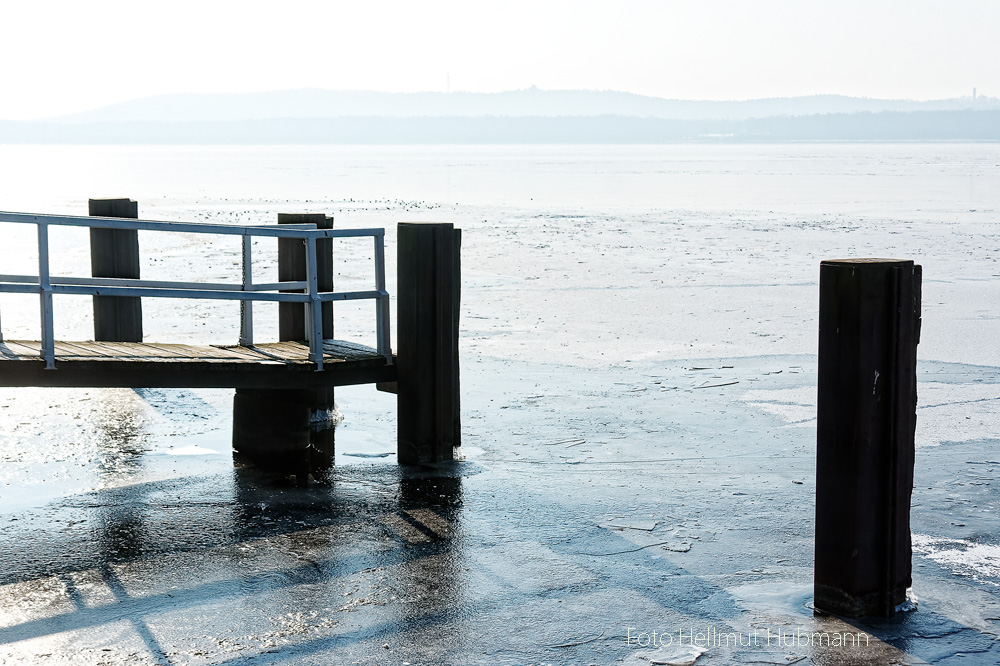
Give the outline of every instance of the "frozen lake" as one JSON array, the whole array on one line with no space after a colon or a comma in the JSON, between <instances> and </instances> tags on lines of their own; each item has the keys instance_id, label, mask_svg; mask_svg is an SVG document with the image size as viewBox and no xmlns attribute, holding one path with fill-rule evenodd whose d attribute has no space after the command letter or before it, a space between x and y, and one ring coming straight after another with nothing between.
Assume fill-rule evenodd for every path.
<instances>
[{"instance_id":1,"label":"frozen lake","mask_svg":"<svg viewBox=\"0 0 1000 666\"><path fill-rule=\"evenodd\" d=\"M280 212L322 212L335 215L337 226L386 226L390 293L394 293L394 224L404 220L450 221L465 229L462 352L466 386L501 373L505 363L543 361L572 369L583 386L593 370L619 369L625 378L683 359L815 354L818 264L823 259L856 256L911 258L924 266L924 326L919 358L928 361L1000 366L1000 264L1000 146L991 144L799 144L794 145L277 147L0 147L0 178L4 184L3 210L85 215L87 197L127 196L139 201L140 217L151 219L269 223ZM107 391L20 391L0 390L7 481L23 479L66 475L68 491L91 487L101 424L112 416L86 406L106 403ZM139 410L144 451L214 453L228 466L229 391L164 391L111 398ZM183 279L193 272L209 281L239 280L237 241L142 234L144 278ZM144 305L146 338L164 341L234 343L238 335L238 308L232 303L148 299ZM393 399L363 387L337 393L347 419L338 435L339 462L394 450ZM4 294L0 299L3 333L9 338L38 338L37 298ZM8 272L35 273L33 230L6 224L0 255ZM85 229L54 237L54 271L87 276L90 258ZM56 330L62 340L92 337L89 298L57 297ZM339 288L363 287L371 278L367 248L338 244L336 278ZM373 343L371 304L338 306L337 335ZM784 400L789 420L808 420L813 396L807 390ZM256 308L258 340L276 335L274 309ZM995 390L982 388L967 398L980 407L987 426ZM258 246L264 272L274 267L274 249L263 240ZM953 403L955 389L927 386L928 394ZM55 456L39 443L52 439L69 443ZM928 433L951 428L921 424Z\"/></svg>"},{"instance_id":2,"label":"frozen lake","mask_svg":"<svg viewBox=\"0 0 1000 666\"><path fill-rule=\"evenodd\" d=\"M339 203L347 199L401 201L599 213L660 211L721 212L772 211L778 213L875 215L936 220L972 209L996 208L999 146L995 144L809 144L605 146L178 146L2 146L0 170L7 207L21 208L41 203L62 209L76 208L86 197L128 195L150 206L176 206L227 201Z\"/></svg>"},{"instance_id":3,"label":"frozen lake","mask_svg":"<svg viewBox=\"0 0 1000 666\"><path fill-rule=\"evenodd\" d=\"M3 210L84 214L88 197L126 196L139 200L142 218L267 223L279 212L313 211L336 215L338 226L387 226L406 220L452 221L466 229L467 344L492 356L517 355L523 346L578 363L624 361L632 357L811 352L815 343L814 288L820 259L854 256L909 257L924 265L926 326L922 358L990 364L999 362L989 331L997 303L1000 191L1000 144L790 144L786 145L309 147L0 147ZM195 267L209 279L236 277L233 248L150 237L144 244L144 275L174 277ZM9 272L33 272L33 238L6 225L0 256ZM87 271L86 234L82 232L56 242L66 266ZM200 319L189 326L174 325L171 335L224 335L233 319ZM67 335L87 334L86 299L72 299L79 312L56 319ZM12 314L3 298L4 331L13 336L36 326L33 315ZM339 267L339 282L366 277L364 262ZM146 328L154 334L164 322L151 315Z\"/></svg>"},{"instance_id":4,"label":"frozen lake","mask_svg":"<svg viewBox=\"0 0 1000 666\"><path fill-rule=\"evenodd\" d=\"M620 636L653 617L672 627L710 621L743 632L760 625L827 626L810 611L815 447L815 373L819 263L822 259L877 256L912 259L924 267L914 519L914 584L923 606L861 663L889 663L904 649L929 660L974 651L997 663L996 479L1000 382L1000 144L797 144L793 145L398 147L0 147L1 210L84 215L88 197L131 197L144 219L271 223L279 212L333 213L338 227L386 226L390 293L395 293L395 223L418 220L452 222L464 230L461 351L464 463L446 480L409 478L395 466L395 398L367 386L338 389L337 465L327 481L301 490L263 489L234 469L230 452L232 391L0 389L0 549L3 560L0 662L31 663L42 655L86 663L237 663L254 656L290 664L335 663L349 657L383 663L440 663L440 654L458 655L453 663L526 663L542 655L553 663L641 662ZM143 278L238 280L237 243L140 233ZM236 343L239 319L234 304L145 299L145 337L169 342ZM7 224L0 247L3 272L35 274L34 231ZM37 298L0 295L4 337L38 337ZM58 338L92 337L89 297L63 297L55 303ZM82 231L54 239L54 272L88 275L88 236ZM365 251L347 243L335 250L336 285L366 284L371 266ZM372 305L337 306L337 336L373 342ZM257 339L275 335L275 310L255 307ZM274 247L260 243L261 277L274 268ZM708 655L738 663L763 657L716 652Z\"/></svg>"}]
</instances>

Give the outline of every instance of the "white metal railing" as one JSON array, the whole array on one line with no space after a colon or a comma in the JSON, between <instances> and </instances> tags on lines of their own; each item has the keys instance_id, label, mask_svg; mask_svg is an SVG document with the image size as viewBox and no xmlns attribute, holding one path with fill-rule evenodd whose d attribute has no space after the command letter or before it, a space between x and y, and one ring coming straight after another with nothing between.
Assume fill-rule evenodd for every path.
<instances>
[{"instance_id":1,"label":"white metal railing","mask_svg":"<svg viewBox=\"0 0 1000 666\"><path fill-rule=\"evenodd\" d=\"M49 370L55 368L52 294L217 299L241 301L240 346L253 345L252 301L296 302L304 304L310 355L318 371L323 369L322 303L328 301L374 299L376 304L377 351L392 363L389 329L389 298L385 281L384 229L318 229L314 224L301 224L246 226L97 217L80 217L0 212L0 222L37 224L38 276L0 275L0 293L39 293L42 332L41 353ZM146 280L122 278L82 278L52 276L50 268L48 231L50 226L69 226L242 236L242 283L236 284ZM338 292L319 292L318 287L317 239L367 237L374 237L375 289L366 291ZM306 280L256 284L252 280L251 238L255 237L300 238L306 246ZM302 289L305 293L278 293L289 289Z\"/></svg>"}]
</instances>

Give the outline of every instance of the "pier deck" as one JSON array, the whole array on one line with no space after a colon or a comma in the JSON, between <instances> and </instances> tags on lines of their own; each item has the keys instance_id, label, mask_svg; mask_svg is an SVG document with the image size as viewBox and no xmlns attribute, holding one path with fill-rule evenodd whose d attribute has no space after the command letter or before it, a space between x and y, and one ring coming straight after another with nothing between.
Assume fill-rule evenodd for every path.
<instances>
[{"instance_id":1,"label":"pier deck","mask_svg":"<svg viewBox=\"0 0 1000 666\"><path fill-rule=\"evenodd\" d=\"M458 350L461 230L450 223L400 223L397 230L398 355L391 350L390 299L385 276L385 229L333 229L333 219L322 213L279 213L277 225L235 225L138 219L138 203L129 199L90 199L88 217L0 212L0 222L36 227L38 270L36 275L0 274L0 293L33 294L39 297L40 341L6 340L0 332L0 387L234 388L234 449L244 453L304 450L312 446L313 418L334 408L332 387L357 384L375 384L377 389L397 394L399 463L422 464L451 460L461 440ZM146 279L140 276L139 232L219 236L241 241L239 282ZM142 301L151 298L239 301L240 319L238 345L194 345L143 341ZM350 291L334 290L334 239L372 238L373 282ZM67 227L90 228L91 277L72 275L52 267L49 236ZM374 302L375 349L334 339L334 302L367 300ZM55 340L55 300L67 295L92 297L95 342L72 342ZM254 343L253 304L258 301L278 303L278 342ZM277 241L277 282L260 282L264 267L253 263L271 237ZM323 434L322 448L333 441Z\"/></svg>"},{"instance_id":2,"label":"pier deck","mask_svg":"<svg viewBox=\"0 0 1000 666\"><path fill-rule=\"evenodd\" d=\"M346 341L328 340L323 341L324 371L317 372L307 344L292 342L261 343L250 346L77 341L71 342L55 341L55 370L46 370L39 341L6 340L0 344L0 386L122 387L247 388L323 388L345 385L396 381L396 367L375 349Z\"/></svg>"}]
</instances>

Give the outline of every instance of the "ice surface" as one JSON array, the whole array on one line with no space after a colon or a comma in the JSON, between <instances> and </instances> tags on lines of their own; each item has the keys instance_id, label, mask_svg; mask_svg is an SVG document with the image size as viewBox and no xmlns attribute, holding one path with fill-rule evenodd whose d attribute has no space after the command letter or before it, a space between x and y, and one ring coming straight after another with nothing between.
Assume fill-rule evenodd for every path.
<instances>
[{"instance_id":1,"label":"ice surface","mask_svg":"<svg viewBox=\"0 0 1000 666\"><path fill-rule=\"evenodd\" d=\"M673 666L690 666L696 662L700 656L708 652L707 648L692 645L690 646L673 646L663 647L654 652L648 653L637 653L636 657L640 659L645 660L654 665Z\"/></svg>"}]
</instances>

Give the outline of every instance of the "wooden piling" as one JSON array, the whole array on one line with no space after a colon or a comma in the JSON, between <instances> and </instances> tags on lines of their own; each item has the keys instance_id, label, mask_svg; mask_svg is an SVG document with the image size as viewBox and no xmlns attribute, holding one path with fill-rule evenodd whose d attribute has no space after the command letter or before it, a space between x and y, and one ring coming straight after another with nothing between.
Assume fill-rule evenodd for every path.
<instances>
[{"instance_id":1,"label":"wooden piling","mask_svg":"<svg viewBox=\"0 0 1000 666\"><path fill-rule=\"evenodd\" d=\"M919 339L920 317L921 267L908 260L876 259L822 261L820 271L820 288L814 603L817 608L843 616L892 616L911 585L910 501L913 481L916 392L916 347Z\"/></svg>"},{"instance_id":2,"label":"wooden piling","mask_svg":"<svg viewBox=\"0 0 1000 666\"><path fill-rule=\"evenodd\" d=\"M140 275L138 237L138 230L96 228L90 228L92 277L130 278L138 279ZM120 342L142 342L143 335L142 326L141 299L137 297L107 296L93 296L95 341ZM89 216L138 219L137 202L126 199L89 199Z\"/></svg>"},{"instance_id":3,"label":"wooden piling","mask_svg":"<svg viewBox=\"0 0 1000 666\"><path fill-rule=\"evenodd\" d=\"M301 399L297 391L290 389L237 389L234 400L233 442L236 450L247 454L304 450L308 448L310 405Z\"/></svg>"},{"instance_id":4,"label":"wooden piling","mask_svg":"<svg viewBox=\"0 0 1000 666\"><path fill-rule=\"evenodd\" d=\"M275 464L285 467L290 462L316 470L329 467L333 463L335 416L334 388L324 389L237 389L234 400L233 448L260 464ZM278 281L301 281L306 279L306 245L299 239L278 238ZM305 307L298 303L279 303L279 341L302 341L306 340ZM332 239L319 239L317 244L318 290L333 291ZM315 224L318 228L329 229L333 227L333 218L322 214L292 214L280 213L277 224ZM322 303L323 338L333 338L333 303ZM297 453L307 453L305 463L301 463Z\"/></svg>"},{"instance_id":5,"label":"wooden piling","mask_svg":"<svg viewBox=\"0 0 1000 666\"><path fill-rule=\"evenodd\" d=\"M333 428L333 413L335 409L334 390L330 389L315 391L303 397L312 409L311 417L314 445L322 441L332 457L332 441L321 432ZM278 238L278 281L304 281L307 275L305 245L300 239ZM279 341L304 341L306 337L306 305L295 303L279 303ZM319 291L334 291L334 281L332 255L334 239L320 239L316 241L317 255L317 287ZM333 229L334 218L320 213L278 213L278 224L314 224L321 229ZM334 338L333 302L324 302L322 306L322 330L324 339Z\"/></svg>"},{"instance_id":6,"label":"wooden piling","mask_svg":"<svg viewBox=\"0 0 1000 666\"><path fill-rule=\"evenodd\" d=\"M306 279L306 252L304 243L301 239L285 238L278 238L278 281L302 281ZM279 341L303 341L307 338L305 326L305 305L297 303L279 303ZM320 239L316 241L317 251L317 278L319 291L333 291L332 239ZM278 213L278 224L314 224L321 229L333 229L333 218L320 213L316 214L307 213L303 214ZM333 302L324 302L322 306L323 338L328 339L334 338L333 321ZM288 290L296 293L303 290Z\"/></svg>"},{"instance_id":7,"label":"wooden piling","mask_svg":"<svg viewBox=\"0 0 1000 666\"><path fill-rule=\"evenodd\" d=\"M433 463L453 459L454 448L460 445L460 413L458 345L460 298L460 263L461 231L451 224L401 223L397 229L397 366L398 461L403 464Z\"/></svg>"}]
</instances>

